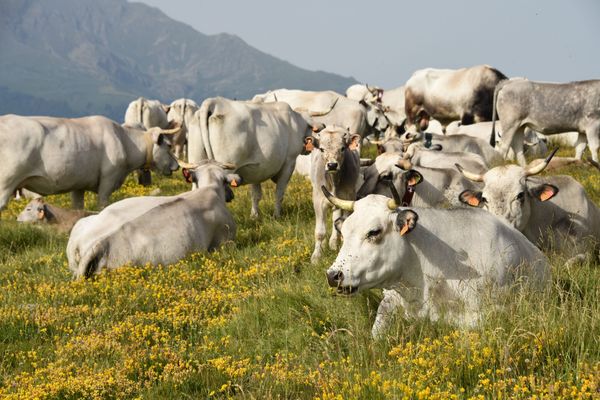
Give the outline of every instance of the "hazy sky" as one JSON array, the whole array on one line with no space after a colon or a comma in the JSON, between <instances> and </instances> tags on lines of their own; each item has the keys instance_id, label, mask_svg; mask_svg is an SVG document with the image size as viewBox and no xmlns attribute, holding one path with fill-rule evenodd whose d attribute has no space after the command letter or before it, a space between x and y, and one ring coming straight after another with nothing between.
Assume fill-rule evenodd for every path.
<instances>
[{"instance_id":1,"label":"hazy sky","mask_svg":"<svg viewBox=\"0 0 600 400\"><path fill-rule=\"evenodd\" d=\"M287 1L283 0L140 0L144 3L157 7L174 19L188 24L203 33L212 34L224 32L234 34L260 50L309 70L322 70L353 77L359 81L388 88L402 85L414 70L427 67L456 68L486 63L496 67L509 76L524 76L534 80L565 81L600 78L600 1L596 0L450 0L446 1L322 0Z\"/></svg>"}]
</instances>

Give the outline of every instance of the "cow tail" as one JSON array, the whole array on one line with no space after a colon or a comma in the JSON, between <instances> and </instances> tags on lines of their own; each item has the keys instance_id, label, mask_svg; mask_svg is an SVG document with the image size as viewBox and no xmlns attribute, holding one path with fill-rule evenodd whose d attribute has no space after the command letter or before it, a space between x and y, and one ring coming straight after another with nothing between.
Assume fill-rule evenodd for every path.
<instances>
[{"instance_id":1,"label":"cow tail","mask_svg":"<svg viewBox=\"0 0 600 400\"><path fill-rule=\"evenodd\" d=\"M212 109L214 102L204 103L200 110L200 129L202 141L202 147L207 159L214 159L214 155L211 148L209 138L209 119L212 114Z\"/></svg>"},{"instance_id":2,"label":"cow tail","mask_svg":"<svg viewBox=\"0 0 600 400\"><path fill-rule=\"evenodd\" d=\"M491 146L495 148L496 146L496 140L495 125L497 117L497 112L496 108L497 98L498 93L503 86L506 81L506 79L499 81L494 90L493 96L492 111L492 127L491 131L490 140L489 142Z\"/></svg>"}]
</instances>

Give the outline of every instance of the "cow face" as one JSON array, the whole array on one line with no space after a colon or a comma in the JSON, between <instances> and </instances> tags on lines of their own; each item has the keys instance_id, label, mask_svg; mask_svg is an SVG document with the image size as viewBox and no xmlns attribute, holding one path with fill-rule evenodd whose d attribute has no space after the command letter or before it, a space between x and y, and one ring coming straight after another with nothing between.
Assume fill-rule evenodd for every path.
<instances>
[{"instance_id":1,"label":"cow face","mask_svg":"<svg viewBox=\"0 0 600 400\"><path fill-rule=\"evenodd\" d=\"M354 150L358 149L361 137L357 134L350 134L349 131L338 127L328 127L320 132L313 134L311 144L313 146L321 152L321 156L324 162L326 171L333 173L341 170L344 160L346 150Z\"/></svg>"},{"instance_id":2,"label":"cow face","mask_svg":"<svg viewBox=\"0 0 600 400\"><path fill-rule=\"evenodd\" d=\"M376 287L386 288L399 281L402 277L403 263L410 262L411 252L406 242L407 238L416 226L418 218L418 214L408 209L389 210L388 205L389 198L379 195L371 195L354 202L354 211L344 222L341 228L344 241L336 260L327 271L327 279L330 286L336 288L339 293L351 294L363 290Z\"/></svg>"},{"instance_id":3,"label":"cow face","mask_svg":"<svg viewBox=\"0 0 600 400\"><path fill-rule=\"evenodd\" d=\"M231 187L239 187L242 183L242 178L237 174L233 172L235 166L228 164L224 164L210 160L206 160L201 164L193 168L183 168L182 171L184 177L188 183L193 183L196 188L211 186L216 185L221 189L220 192L225 201L230 202L235 198Z\"/></svg>"},{"instance_id":4,"label":"cow face","mask_svg":"<svg viewBox=\"0 0 600 400\"><path fill-rule=\"evenodd\" d=\"M153 163L156 170L167 176L171 175L173 171L176 171L179 167L177 160L171 152L171 147L173 138L171 133L167 134L159 128L152 128L150 131L153 142L152 157L153 155Z\"/></svg>"},{"instance_id":5,"label":"cow face","mask_svg":"<svg viewBox=\"0 0 600 400\"><path fill-rule=\"evenodd\" d=\"M389 121L385 114L384 109L380 104L376 103L368 103L361 99L360 103L366 110L366 117L368 125L374 129L380 132L385 132L389 125Z\"/></svg>"},{"instance_id":6,"label":"cow face","mask_svg":"<svg viewBox=\"0 0 600 400\"><path fill-rule=\"evenodd\" d=\"M27 204L23 211L17 216L17 221L22 222L39 222L45 220L47 217L47 207L43 199L38 199L33 200Z\"/></svg>"},{"instance_id":7,"label":"cow face","mask_svg":"<svg viewBox=\"0 0 600 400\"><path fill-rule=\"evenodd\" d=\"M525 168L514 165L495 167L483 175L484 189L480 192L466 190L461 193L459 198L463 203L475 207L480 207L505 220L512 226L521 231L525 229L530 219L532 207L536 206L535 201L546 201L558 194L558 189L554 185L534 183L529 179Z\"/></svg>"},{"instance_id":8,"label":"cow face","mask_svg":"<svg viewBox=\"0 0 600 400\"><path fill-rule=\"evenodd\" d=\"M358 199L374 193L385 194L389 193L389 187L387 181L393 182L398 191L400 196L403 197L408 187L413 187L422 182L423 178L419 172L411 169L411 163L403 159L401 153L383 153L376 158L374 164L364 170L364 182L357 194Z\"/></svg>"}]
</instances>

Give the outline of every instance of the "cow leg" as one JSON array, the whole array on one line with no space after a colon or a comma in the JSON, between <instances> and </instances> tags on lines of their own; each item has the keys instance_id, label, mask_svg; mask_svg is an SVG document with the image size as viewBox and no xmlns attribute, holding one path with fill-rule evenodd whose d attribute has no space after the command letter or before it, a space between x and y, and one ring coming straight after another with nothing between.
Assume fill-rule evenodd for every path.
<instances>
[{"instance_id":1,"label":"cow leg","mask_svg":"<svg viewBox=\"0 0 600 400\"><path fill-rule=\"evenodd\" d=\"M394 315L400 307L404 307L404 302L400 294L395 290L388 290L384 289L383 292L384 296L378 307L376 317L372 329L372 337L376 339L381 338L383 333L387 330Z\"/></svg>"},{"instance_id":2,"label":"cow leg","mask_svg":"<svg viewBox=\"0 0 600 400\"><path fill-rule=\"evenodd\" d=\"M315 214L315 231L314 235L315 239L315 247L313 253L311 257L311 261L313 264L318 262L322 254L322 248L324 244L324 240L326 235L326 222L327 200L323 198L319 193L313 193L313 202ZM319 200L314 200L315 197Z\"/></svg>"},{"instance_id":3,"label":"cow leg","mask_svg":"<svg viewBox=\"0 0 600 400\"><path fill-rule=\"evenodd\" d=\"M527 161L525 157L524 146L524 127L521 127L516 130L512 141L511 146L515 154L515 158L520 166L527 166Z\"/></svg>"},{"instance_id":4,"label":"cow leg","mask_svg":"<svg viewBox=\"0 0 600 400\"><path fill-rule=\"evenodd\" d=\"M600 146L600 122L594 125L586 130L588 147L590 149L593 161L599 162L598 153Z\"/></svg>"},{"instance_id":5,"label":"cow leg","mask_svg":"<svg viewBox=\"0 0 600 400\"><path fill-rule=\"evenodd\" d=\"M72 207L74 209L83 209L84 207L84 195L85 191L83 190L77 190L71 192Z\"/></svg>"},{"instance_id":6,"label":"cow leg","mask_svg":"<svg viewBox=\"0 0 600 400\"><path fill-rule=\"evenodd\" d=\"M588 142L586 138L586 134L582 132L579 132L578 137L575 144L575 158L579 160L581 160L587 144L588 144Z\"/></svg>"},{"instance_id":7,"label":"cow leg","mask_svg":"<svg viewBox=\"0 0 600 400\"><path fill-rule=\"evenodd\" d=\"M332 250L336 250L338 246L339 233L337 229L335 227L335 223L338 219L342 217L343 213L342 209L334 208L332 214L332 233L329 240L329 246Z\"/></svg>"},{"instance_id":8,"label":"cow leg","mask_svg":"<svg viewBox=\"0 0 600 400\"><path fill-rule=\"evenodd\" d=\"M252 200L251 217L254 218L258 218L259 216L259 203L262 198L262 191L261 184L252 184L251 187L251 196Z\"/></svg>"},{"instance_id":9,"label":"cow leg","mask_svg":"<svg viewBox=\"0 0 600 400\"><path fill-rule=\"evenodd\" d=\"M294 161L285 164L279 174L275 178L276 188L276 192L274 216L275 218L279 218L281 215L283 198L291 176L293 172L295 165L295 158Z\"/></svg>"}]
</instances>

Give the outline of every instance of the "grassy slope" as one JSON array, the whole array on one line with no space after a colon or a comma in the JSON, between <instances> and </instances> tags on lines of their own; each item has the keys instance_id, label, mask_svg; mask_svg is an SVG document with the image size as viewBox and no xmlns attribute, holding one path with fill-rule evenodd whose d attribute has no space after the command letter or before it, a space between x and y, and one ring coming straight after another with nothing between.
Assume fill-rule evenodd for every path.
<instances>
[{"instance_id":1,"label":"grassy slope","mask_svg":"<svg viewBox=\"0 0 600 400\"><path fill-rule=\"evenodd\" d=\"M370 337L370 329L381 293L376 290L353 297L335 296L327 287L323 273L336 254L330 250L319 265L311 265L313 217L309 182L295 176L286 195L283 220L272 220L273 185L268 185L262 205L263 217L259 222L248 218L250 203L248 187L238 188L231 208L238 224L238 242L209 255L195 254L169 267L125 267L89 281L71 281L64 254L67 238L49 229L19 225L12 221L25 202L12 202L0 221L0 397L17 398L194 398L219 397L258 398L442 398L479 396L529 398L534 394L555 397L598 396L600 376L600 265L587 263L565 269L561 255L551 255L554 275L552 287L543 294L514 293L495 299L505 307L489 307L483 325L471 331L460 331L444 323L399 319L384 339L375 343ZM597 205L600 201L600 180L596 171L575 167L568 171L584 184ZM156 180L164 195L187 190L179 175ZM112 200L145 194L153 189L136 186L131 177ZM53 196L50 201L62 205L68 204L68 195ZM86 206L93 207L91 195Z\"/></svg>"}]
</instances>

